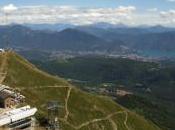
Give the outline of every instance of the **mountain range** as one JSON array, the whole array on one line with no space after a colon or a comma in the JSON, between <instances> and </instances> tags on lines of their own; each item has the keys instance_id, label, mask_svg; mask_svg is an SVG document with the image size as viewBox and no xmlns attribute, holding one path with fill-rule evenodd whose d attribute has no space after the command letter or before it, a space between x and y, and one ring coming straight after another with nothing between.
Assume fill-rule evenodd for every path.
<instances>
[{"instance_id":1,"label":"mountain range","mask_svg":"<svg viewBox=\"0 0 175 130\"><path fill-rule=\"evenodd\" d=\"M26 27L20 26L21 25L17 25L15 26L5 27L1 27L0 29L1 37L0 35L1 46L5 46L6 40L7 40L6 36L8 35L8 38L10 47L17 48L39 49L44 50L53 50L58 51L62 50L79 51L95 51L97 50L102 51L106 51L112 48L120 48L119 44L120 45L123 44L122 41L118 41L114 44L113 42L109 42L103 39L88 33L78 30L69 28L64 30L60 32L44 31L32 30Z\"/></svg>"},{"instance_id":2,"label":"mountain range","mask_svg":"<svg viewBox=\"0 0 175 130\"><path fill-rule=\"evenodd\" d=\"M6 43L9 43L9 46L13 48L34 49L52 51L62 51L85 52L101 52L109 54L126 54L130 53L143 54L147 54L151 56L155 53L159 56L171 57L175 57L175 29L166 27L159 26L149 27L127 27L123 25L116 26L112 25L105 25L102 22L101 24L82 26L55 25L61 27L65 29L59 31L51 29L44 30L32 27L28 27L19 25L3 26L0 27L0 46L2 47L7 46ZM46 25L50 27L54 26L54 25Z\"/></svg>"}]
</instances>

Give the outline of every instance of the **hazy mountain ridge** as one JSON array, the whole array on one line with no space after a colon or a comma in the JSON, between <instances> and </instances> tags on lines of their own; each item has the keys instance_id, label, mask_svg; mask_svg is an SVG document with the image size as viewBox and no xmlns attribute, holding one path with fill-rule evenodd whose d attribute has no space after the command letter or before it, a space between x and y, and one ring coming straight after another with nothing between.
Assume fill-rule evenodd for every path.
<instances>
[{"instance_id":1,"label":"hazy mountain ridge","mask_svg":"<svg viewBox=\"0 0 175 130\"><path fill-rule=\"evenodd\" d=\"M123 41L125 44L125 45L134 49L143 50L156 50L165 51L169 50L171 51L175 50L175 39L174 37L175 33L175 29L173 28L167 28L162 26L144 27L139 27L117 28L107 28L109 29L97 28L92 26L88 27L89 26L86 26L82 27L78 27L78 29L86 32L90 33L99 37L103 37L104 39L112 41L119 40Z\"/></svg>"},{"instance_id":2,"label":"hazy mountain ridge","mask_svg":"<svg viewBox=\"0 0 175 130\"><path fill-rule=\"evenodd\" d=\"M85 52L92 52L92 53L96 52L106 54L130 54L135 53L141 55L141 54L145 52L149 53L150 52L150 56L155 56L151 52L157 52L157 55L164 54L163 56L170 56L171 52L171 57L175 57L173 53L175 49L175 28L166 28L161 26L149 27L133 27L135 28L127 27L113 27L108 28L108 26L103 28L98 26L93 25L89 26L79 26L72 28L67 28L61 31L43 30L32 30L31 28L19 25L12 25L10 26L1 26L0 29L0 46L3 47L8 40L9 42L9 46L13 48L22 48L43 50L50 51L62 51ZM135 52L143 52L141 53L137 53Z\"/></svg>"},{"instance_id":3,"label":"hazy mountain ridge","mask_svg":"<svg viewBox=\"0 0 175 130\"><path fill-rule=\"evenodd\" d=\"M114 44L91 34L74 29L66 29L60 32L52 32L46 31L32 30L26 27L25 27L18 25L14 25L16 26L4 27L0 28L1 35L0 38L1 43L6 43L7 38L6 37L7 33L8 34L9 46L13 47L14 48L22 48L33 49L52 50L58 51L62 50L79 51L106 51L111 48L111 46L120 50L120 45L123 44L121 41L117 41L116 44ZM4 45L0 44L2 45L0 46L6 46Z\"/></svg>"}]
</instances>

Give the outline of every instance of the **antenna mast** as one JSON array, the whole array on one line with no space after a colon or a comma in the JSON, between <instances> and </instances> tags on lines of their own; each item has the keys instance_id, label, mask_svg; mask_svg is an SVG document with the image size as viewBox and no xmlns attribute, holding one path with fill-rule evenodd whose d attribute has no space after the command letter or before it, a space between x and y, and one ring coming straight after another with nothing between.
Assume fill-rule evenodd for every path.
<instances>
[{"instance_id":1,"label":"antenna mast","mask_svg":"<svg viewBox=\"0 0 175 130\"><path fill-rule=\"evenodd\" d=\"M47 103L49 104L47 106L48 112L48 122L49 124L48 129L51 130L59 130L59 126L58 115L59 114L58 111L60 110L58 110L61 106L60 107L59 102L55 101L51 101Z\"/></svg>"}]
</instances>

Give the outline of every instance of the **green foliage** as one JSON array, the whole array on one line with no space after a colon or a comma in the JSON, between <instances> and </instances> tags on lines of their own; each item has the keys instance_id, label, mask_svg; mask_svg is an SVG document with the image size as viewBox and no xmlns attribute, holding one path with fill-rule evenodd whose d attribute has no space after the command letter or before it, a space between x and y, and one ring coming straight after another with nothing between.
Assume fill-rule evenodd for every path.
<instances>
[{"instance_id":1,"label":"green foliage","mask_svg":"<svg viewBox=\"0 0 175 130\"><path fill-rule=\"evenodd\" d=\"M175 101L175 68L173 67L165 67L161 68L159 63L143 62L126 59L118 58L119 59L100 57L77 57L72 59L62 60L59 59L55 60L48 60L42 61L38 60L33 61L33 63L37 65L40 68L46 71L55 75L59 75L65 78L78 80L80 82L74 81L79 84L80 84L80 86L86 85L93 86L98 86L102 84L103 83L114 83L116 87L118 85L123 85L130 89L139 91L143 88L150 88L153 94L157 96L159 98ZM136 87L136 84L140 84L143 86L139 87Z\"/></svg>"},{"instance_id":2,"label":"green foliage","mask_svg":"<svg viewBox=\"0 0 175 130\"><path fill-rule=\"evenodd\" d=\"M139 118L139 116L133 113L129 113L128 116L128 122L127 122L130 129L133 130L137 129L140 130L148 129L147 130L153 129L157 129L159 128L155 125L151 125L153 126L148 125L149 123L145 120ZM136 123L136 125L133 124Z\"/></svg>"},{"instance_id":3,"label":"green foliage","mask_svg":"<svg viewBox=\"0 0 175 130\"><path fill-rule=\"evenodd\" d=\"M102 97L98 97L94 95L89 94L82 92L81 92L78 90L73 90L70 97L69 103L69 109L71 113L68 119L71 122L76 125L78 125L88 120L90 120L94 119L94 117L98 118L102 118L106 115L110 114L116 111L120 111L123 109L118 105L113 102L113 101L108 98ZM80 99L82 100L79 100Z\"/></svg>"},{"instance_id":4,"label":"green foliage","mask_svg":"<svg viewBox=\"0 0 175 130\"><path fill-rule=\"evenodd\" d=\"M59 119L61 123L62 128L66 130L73 130L78 127L85 123L86 124L78 129L84 130L88 130L92 129L97 130L101 130L102 128L111 130L112 126L108 116L111 115L111 119L114 116L110 114L114 114L117 112L123 112L128 110L123 108L119 105L110 99L106 97L101 97L83 92L73 87L61 78L56 78L41 71L27 61L17 55L13 53L8 53L7 57L8 59L7 66L8 64L7 76L4 83L12 87L18 88L22 94L26 96L26 100L29 104L38 108L37 119L42 123L46 123L47 113L46 105L48 101L55 100L60 102L60 104L64 107L60 108ZM138 116L136 121L132 121L132 125L135 126L133 130L137 130L137 121L141 120L138 128L142 128L139 126L150 126L140 129L143 130L148 130L147 128L151 128L149 130L159 130L159 128L154 127L153 123L145 121L143 117ZM95 122L87 124L95 119L102 119L102 120ZM64 119L66 114L68 114L68 119ZM68 98L68 93L70 90L70 95ZM125 123L122 120L121 123ZM140 124L144 122L146 124ZM115 121L117 119L114 119L114 123ZM126 128L122 130L127 130ZM66 110L67 107L67 112Z\"/></svg>"},{"instance_id":5,"label":"green foliage","mask_svg":"<svg viewBox=\"0 0 175 130\"><path fill-rule=\"evenodd\" d=\"M144 97L138 96L130 95L128 96L120 97L117 99L117 103L118 102L127 108L132 110L139 114L144 115L144 117L152 121L163 129L168 130L174 130L175 128L174 121L175 123L175 111L174 113L175 107L171 104L167 104L164 102L158 103L161 101L158 101L152 97L151 100Z\"/></svg>"},{"instance_id":6,"label":"green foliage","mask_svg":"<svg viewBox=\"0 0 175 130\"><path fill-rule=\"evenodd\" d=\"M132 96L127 98L126 97L119 100L121 104L130 109L135 111L140 114L144 115L147 119L151 120L159 126L164 129L171 130L175 129L174 121L175 123L175 102L174 104L175 98L175 69L174 65L173 65L168 62L168 67L166 62L162 67L157 63L144 62L136 61L125 59L117 59L101 57L80 57L64 60L43 60L42 62L38 60L33 62L38 66L43 69L53 74L60 75L66 78L70 78L82 81L89 81L87 82L75 82L80 86L92 86L92 87L101 85L103 83L114 83L113 87L121 84L125 86L129 89L135 91L139 93L145 94L143 89L150 88L152 93L149 95L145 95L144 98ZM136 83L142 84L142 87L136 87ZM153 98L159 99L153 102L152 103ZM145 97L151 97L146 100Z\"/></svg>"},{"instance_id":7,"label":"green foliage","mask_svg":"<svg viewBox=\"0 0 175 130\"><path fill-rule=\"evenodd\" d=\"M54 77L43 72L39 70L34 66L22 58L17 55L13 53L8 53L7 58L8 56L7 67L8 65L7 75L5 81L5 83L13 87L17 87L15 86L22 87L40 86L57 85L67 85L67 83L63 80L59 78L55 77Z\"/></svg>"},{"instance_id":8,"label":"green foliage","mask_svg":"<svg viewBox=\"0 0 175 130\"><path fill-rule=\"evenodd\" d=\"M157 65L153 63L147 63L124 59L118 59L99 57L77 57L79 58L75 58L66 60L54 60L50 61L48 60L42 61L36 60L38 61L32 61L33 63L37 65L41 68L53 74L58 74L66 78L78 79L79 80L93 82L118 82L116 81L126 84L135 81L139 82L141 77L143 78L146 77L146 74L149 73L149 69L151 69L157 67Z\"/></svg>"}]
</instances>

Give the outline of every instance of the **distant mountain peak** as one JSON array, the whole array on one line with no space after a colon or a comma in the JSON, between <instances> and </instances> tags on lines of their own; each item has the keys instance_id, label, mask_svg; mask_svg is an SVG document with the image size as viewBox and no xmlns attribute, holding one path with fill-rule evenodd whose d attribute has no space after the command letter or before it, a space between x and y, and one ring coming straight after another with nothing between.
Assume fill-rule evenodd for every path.
<instances>
[{"instance_id":1,"label":"distant mountain peak","mask_svg":"<svg viewBox=\"0 0 175 130\"><path fill-rule=\"evenodd\" d=\"M104 22L98 22L93 24L87 25L84 26L88 26L95 27L104 29L115 28L127 28L128 26L122 23L115 24Z\"/></svg>"}]
</instances>

